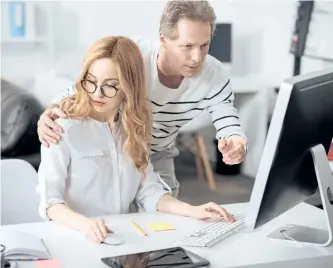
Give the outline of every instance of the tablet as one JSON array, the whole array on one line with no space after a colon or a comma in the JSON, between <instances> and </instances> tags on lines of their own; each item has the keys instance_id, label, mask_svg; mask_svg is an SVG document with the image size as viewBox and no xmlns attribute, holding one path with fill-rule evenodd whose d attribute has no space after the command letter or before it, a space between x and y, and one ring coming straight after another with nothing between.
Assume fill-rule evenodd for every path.
<instances>
[{"instance_id":1,"label":"tablet","mask_svg":"<svg viewBox=\"0 0 333 268\"><path fill-rule=\"evenodd\" d=\"M176 268L188 268L205 267L210 265L209 261L191 252L180 247L171 248L159 250L140 253L134 254L124 255L116 257L101 258L102 262L112 268L142 268L155 267L164 268L169 267Z\"/></svg>"}]
</instances>

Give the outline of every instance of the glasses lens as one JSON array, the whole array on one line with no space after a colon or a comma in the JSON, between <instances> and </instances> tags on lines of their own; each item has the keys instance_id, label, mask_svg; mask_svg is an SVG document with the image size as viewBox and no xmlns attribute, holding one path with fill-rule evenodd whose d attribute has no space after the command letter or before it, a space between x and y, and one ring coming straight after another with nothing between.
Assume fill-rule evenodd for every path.
<instances>
[{"instance_id":1,"label":"glasses lens","mask_svg":"<svg viewBox=\"0 0 333 268\"><path fill-rule=\"evenodd\" d=\"M82 80L82 85L85 90L90 93L93 93L95 91L96 87L96 86L92 81L86 80Z\"/></svg>"},{"instance_id":2,"label":"glasses lens","mask_svg":"<svg viewBox=\"0 0 333 268\"><path fill-rule=\"evenodd\" d=\"M104 85L103 87L103 91L105 96L111 98L115 96L117 92L117 91L113 86L109 85Z\"/></svg>"}]
</instances>

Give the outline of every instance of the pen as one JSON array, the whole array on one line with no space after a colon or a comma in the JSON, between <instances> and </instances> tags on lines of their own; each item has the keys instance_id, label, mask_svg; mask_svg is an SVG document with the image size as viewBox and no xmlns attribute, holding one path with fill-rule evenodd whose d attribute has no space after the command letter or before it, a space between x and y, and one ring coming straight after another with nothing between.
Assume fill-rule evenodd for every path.
<instances>
[{"instance_id":1,"label":"pen","mask_svg":"<svg viewBox=\"0 0 333 268\"><path fill-rule=\"evenodd\" d=\"M148 235L133 221L132 220L131 224L141 235L146 236Z\"/></svg>"}]
</instances>

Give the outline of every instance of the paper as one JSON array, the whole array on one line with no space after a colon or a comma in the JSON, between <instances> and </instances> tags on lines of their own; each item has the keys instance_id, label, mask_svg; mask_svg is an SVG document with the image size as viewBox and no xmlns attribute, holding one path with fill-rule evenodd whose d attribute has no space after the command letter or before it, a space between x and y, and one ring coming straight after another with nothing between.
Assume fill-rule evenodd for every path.
<instances>
[{"instance_id":1,"label":"paper","mask_svg":"<svg viewBox=\"0 0 333 268\"><path fill-rule=\"evenodd\" d=\"M46 259L50 258L48 251L42 239L32 234L15 230L7 229L4 228L0 230L0 239L1 243L5 245L6 249L4 253L4 257L9 260L13 260L22 259L27 260Z\"/></svg>"},{"instance_id":2,"label":"paper","mask_svg":"<svg viewBox=\"0 0 333 268\"><path fill-rule=\"evenodd\" d=\"M35 264L35 268L61 268L61 264L60 263L58 260L44 260L40 261L36 261Z\"/></svg>"},{"instance_id":3,"label":"paper","mask_svg":"<svg viewBox=\"0 0 333 268\"><path fill-rule=\"evenodd\" d=\"M148 224L149 228L154 231L160 231L175 230L175 229L171 224L167 223L160 222L162 223L152 223Z\"/></svg>"}]
</instances>

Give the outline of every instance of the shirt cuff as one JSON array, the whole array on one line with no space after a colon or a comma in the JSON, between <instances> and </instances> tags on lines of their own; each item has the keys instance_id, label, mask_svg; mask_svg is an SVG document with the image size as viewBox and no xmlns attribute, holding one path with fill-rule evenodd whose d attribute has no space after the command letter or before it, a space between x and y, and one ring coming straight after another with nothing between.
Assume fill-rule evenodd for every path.
<instances>
[{"instance_id":1,"label":"shirt cuff","mask_svg":"<svg viewBox=\"0 0 333 268\"><path fill-rule=\"evenodd\" d=\"M161 199L161 197L167 194L168 194L172 195L172 191L170 187L162 180L159 174L160 173L156 173L158 177L159 182L161 186L154 194L150 196L149 200L150 201L145 203L144 210L147 212L156 212L158 211L157 207L160 199Z\"/></svg>"},{"instance_id":2,"label":"shirt cuff","mask_svg":"<svg viewBox=\"0 0 333 268\"><path fill-rule=\"evenodd\" d=\"M39 209L39 213L43 220L47 221L51 221L47 214L47 209L51 206L57 204L62 204L66 205L66 202L62 199L53 197L51 198L47 198L45 202L44 203L40 205Z\"/></svg>"}]
</instances>

